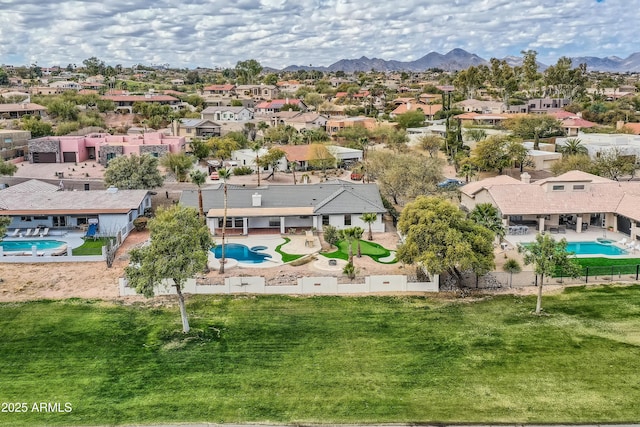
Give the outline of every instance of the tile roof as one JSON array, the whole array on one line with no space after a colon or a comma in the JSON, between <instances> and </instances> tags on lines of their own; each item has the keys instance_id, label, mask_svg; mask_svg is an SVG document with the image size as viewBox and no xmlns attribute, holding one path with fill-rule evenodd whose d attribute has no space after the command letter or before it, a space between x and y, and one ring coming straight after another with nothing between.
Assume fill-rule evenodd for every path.
<instances>
[{"instance_id":1,"label":"tile roof","mask_svg":"<svg viewBox=\"0 0 640 427\"><path fill-rule=\"evenodd\" d=\"M312 212L317 215L328 214L361 214L365 212L371 212L382 213L386 211L382 204L378 187L374 184L356 184L345 181L336 180L318 184L302 185L275 185L257 188L238 187L232 186L228 188L228 209L245 209L248 216L253 208L252 203L252 195L261 194L261 209L270 208L313 208ZM202 188L204 210L208 212L212 209L220 209L224 207L223 186L219 186L215 188ZM186 190L181 194L180 203L187 206L198 207L198 190Z\"/></svg>"},{"instance_id":2,"label":"tile roof","mask_svg":"<svg viewBox=\"0 0 640 427\"><path fill-rule=\"evenodd\" d=\"M4 112L27 111L45 111L47 108L38 104L32 103L11 103L9 104L0 104L0 113Z\"/></svg>"}]
</instances>

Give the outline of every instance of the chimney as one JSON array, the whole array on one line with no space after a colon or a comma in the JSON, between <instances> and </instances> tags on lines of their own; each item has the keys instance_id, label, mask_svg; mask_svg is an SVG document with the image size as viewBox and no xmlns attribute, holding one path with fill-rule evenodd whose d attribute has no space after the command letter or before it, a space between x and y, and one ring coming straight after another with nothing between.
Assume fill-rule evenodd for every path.
<instances>
[{"instance_id":1,"label":"chimney","mask_svg":"<svg viewBox=\"0 0 640 427\"><path fill-rule=\"evenodd\" d=\"M520 177L521 181L522 182L526 184L530 184L531 182L531 176L527 172L523 172Z\"/></svg>"},{"instance_id":2,"label":"chimney","mask_svg":"<svg viewBox=\"0 0 640 427\"><path fill-rule=\"evenodd\" d=\"M258 193L254 193L252 196L252 207L261 207L261 195Z\"/></svg>"}]
</instances>

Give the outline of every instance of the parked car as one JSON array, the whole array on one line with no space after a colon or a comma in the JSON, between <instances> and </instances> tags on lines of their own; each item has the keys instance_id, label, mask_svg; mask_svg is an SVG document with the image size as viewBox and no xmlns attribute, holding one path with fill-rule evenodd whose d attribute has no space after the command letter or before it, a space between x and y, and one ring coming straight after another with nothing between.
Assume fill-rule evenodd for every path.
<instances>
[{"instance_id":1,"label":"parked car","mask_svg":"<svg viewBox=\"0 0 640 427\"><path fill-rule=\"evenodd\" d=\"M465 182L463 181L452 178L448 178L443 181L437 184L437 187L443 189L447 189L456 188L465 185Z\"/></svg>"}]
</instances>

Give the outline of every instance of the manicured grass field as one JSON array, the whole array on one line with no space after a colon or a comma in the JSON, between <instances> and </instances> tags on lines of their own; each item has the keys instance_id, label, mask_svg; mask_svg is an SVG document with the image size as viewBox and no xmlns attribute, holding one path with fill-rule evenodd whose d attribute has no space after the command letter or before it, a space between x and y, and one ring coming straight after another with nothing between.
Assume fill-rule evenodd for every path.
<instances>
[{"instance_id":1,"label":"manicured grass field","mask_svg":"<svg viewBox=\"0 0 640 427\"><path fill-rule=\"evenodd\" d=\"M390 256L390 251L382 246L374 242L364 240L360 240L361 250L362 255L366 255L369 256L377 262L385 264L385 262L380 261L380 258L384 258ZM338 242L336 251L328 253L322 253L321 255L330 258L337 258L345 260L348 260L348 243L345 239ZM357 241L352 242L353 253L354 257L357 253ZM393 260L392 262L386 262L386 264L391 264L397 262L397 260Z\"/></svg>"},{"instance_id":2,"label":"manicured grass field","mask_svg":"<svg viewBox=\"0 0 640 427\"><path fill-rule=\"evenodd\" d=\"M98 301L74 300L0 304L0 401L9 402L52 402L72 403L71 413L0 413L0 425L101 425L191 422L384 423L394 422L543 423L584 423L627 422L640 420L640 286L588 288L570 288L562 294L544 296L545 317L532 315L536 297L499 296L455 301L420 297L226 297L200 296L187 299L193 330L188 336L181 335L178 310L148 304L122 305Z\"/></svg>"},{"instance_id":3,"label":"manicured grass field","mask_svg":"<svg viewBox=\"0 0 640 427\"><path fill-rule=\"evenodd\" d=\"M640 263L640 259L636 258L613 259L609 258L602 258L578 258L577 261L584 268L589 267L589 275L625 274L635 274L637 267Z\"/></svg>"},{"instance_id":4,"label":"manicured grass field","mask_svg":"<svg viewBox=\"0 0 640 427\"><path fill-rule=\"evenodd\" d=\"M102 238L94 239L85 239L84 243L80 246L76 248L72 249L72 254L75 256L98 255L102 255L102 246L106 245L106 240Z\"/></svg>"}]
</instances>

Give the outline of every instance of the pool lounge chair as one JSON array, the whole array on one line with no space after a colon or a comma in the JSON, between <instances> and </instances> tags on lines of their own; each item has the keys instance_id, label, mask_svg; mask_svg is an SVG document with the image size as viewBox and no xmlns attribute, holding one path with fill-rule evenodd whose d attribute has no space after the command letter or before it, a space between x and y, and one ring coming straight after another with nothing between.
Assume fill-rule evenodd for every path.
<instances>
[{"instance_id":1,"label":"pool lounge chair","mask_svg":"<svg viewBox=\"0 0 640 427\"><path fill-rule=\"evenodd\" d=\"M43 228L45 229L40 233L40 237L43 237L48 236L49 230L48 226L47 228Z\"/></svg>"},{"instance_id":2,"label":"pool lounge chair","mask_svg":"<svg viewBox=\"0 0 640 427\"><path fill-rule=\"evenodd\" d=\"M13 233L9 236L13 237L17 237L19 235L20 231L20 229L18 228L16 229L15 229Z\"/></svg>"},{"instance_id":3,"label":"pool lounge chair","mask_svg":"<svg viewBox=\"0 0 640 427\"><path fill-rule=\"evenodd\" d=\"M36 227L32 233L32 236L38 236L40 233L40 227Z\"/></svg>"},{"instance_id":4,"label":"pool lounge chair","mask_svg":"<svg viewBox=\"0 0 640 427\"><path fill-rule=\"evenodd\" d=\"M627 249L630 249L631 250L635 248L635 242L632 241L626 244Z\"/></svg>"},{"instance_id":5,"label":"pool lounge chair","mask_svg":"<svg viewBox=\"0 0 640 427\"><path fill-rule=\"evenodd\" d=\"M31 236L32 232L32 229L28 229L25 234L24 236L27 237Z\"/></svg>"},{"instance_id":6,"label":"pool lounge chair","mask_svg":"<svg viewBox=\"0 0 640 427\"><path fill-rule=\"evenodd\" d=\"M617 242L618 244L623 245L623 246L627 244L627 238L622 238L621 240Z\"/></svg>"},{"instance_id":7,"label":"pool lounge chair","mask_svg":"<svg viewBox=\"0 0 640 427\"><path fill-rule=\"evenodd\" d=\"M68 250L68 246L66 245L64 245L59 248L51 252L50 256L61 256L66 255Z\"/></svg>"}]
</instances>

